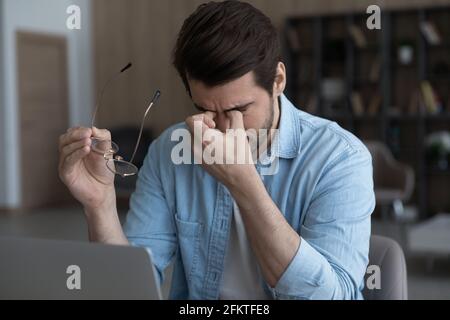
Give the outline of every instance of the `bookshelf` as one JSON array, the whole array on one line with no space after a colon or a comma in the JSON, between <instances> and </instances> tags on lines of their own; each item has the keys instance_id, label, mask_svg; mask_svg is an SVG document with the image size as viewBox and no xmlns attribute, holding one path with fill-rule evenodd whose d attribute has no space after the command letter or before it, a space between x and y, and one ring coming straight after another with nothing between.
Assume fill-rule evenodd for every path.
<instances>
[{"instance_id":1,"label":"bookshelf","mask_svg":"<svg viewBox=\"0 0 450 320\"><path fill-rule=\"evenodd\" d=\"M411 202L420 208L420 218L427 218L439 212L450 212L450 166L443 170L430 161L425 144L428 135L435 132L450 130L450 6L438 7L401 10L382 10L382 30L369 30L366 26L367 15L353 12L340 14L302 17L289 17L286 21L284 31L284 59L287 65L288 81L287 94L302 110L335 121L363 140L379 140L388 145L397 159L412 166L416 174L415 190Z\"/></svg>"}]
</instances>

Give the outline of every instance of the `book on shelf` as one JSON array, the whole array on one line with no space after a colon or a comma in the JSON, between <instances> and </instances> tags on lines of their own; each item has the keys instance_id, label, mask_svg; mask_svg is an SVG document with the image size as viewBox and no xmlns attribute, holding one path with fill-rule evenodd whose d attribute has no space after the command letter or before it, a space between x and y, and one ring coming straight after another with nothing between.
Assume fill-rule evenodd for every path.
<instances>
[{"instance_id":1,"label":"book on shelf","mask_svg":"<svg viewBox=\"0 0 450 320\"><path fill-rule=\"evenodd\" d=\"M353 113L354 115L359 116L363 115L364 113L364 109L363 100L360 93L356 91L353 91L351 95L351 102Z\"/></svg>"},{"instance_id":2,"label":"book on shelf","mask_svg":"<svg viewBox=\"0 0 450 320\"><path fill-rule=\"evenodd\" d=\"M367 40L362 29L354 24L353 23L350 27L349 25L349 32L352 38L355 45L359 48L365 48L367 45Z\"/></svg>"},{"instance_id":3,"label":"book on shelf","mask_svg":"<svg viewBox=\"0 0 450 320\"><path fill-rule=\"evenodd\" d=\"M375 116L378 114L381 107L382 101L382 97L377 91L372 97L369 104L368 109L368 114L371 116Z\"/></svg>"},{"instance_id":4,"label":"book on shelf","mask_svg":"<svg viewBox=\"0 0 450 320\"><path fill-rule=\"evenodd\" d=\"M440 107L439 102L437 98L437 96L430 82L428 81L422 81L421 86L421 90L422 96L427 112L431 114L435 114L439 112L440 111Z\"/></svg>"},{"instance_id":5,"label":"book on shelf","mask_svg":"<svg viewBox=\"0 0 450 320\"><path fill-rule=\"evenodd\" d=\"M372 82L378 82L380 78L381 72L381 61L380 57L377 56L372 63L370 68L369 75L369 80Z\"/></svg>"},{"instance_id":6,"label":"book on shelf","mask_svg":"<svg viewBox=\"0 0 450 320\"><path fill-rule=\"evenodd\" d=\"M411 95L410 101L406 113L410 115L423 115L427 113L427 108L422 94L421 89L415 89Z\"/></svg>"},{"instance_id":7,"label":"book on shelf","mask_svg":"<svg viewBox=\"0 0 450 320\"><path fill-rule=\"evenodd\" d=\"M430 21L425 21L420 24L420 28L422 33L426 40L430 45L438 45L442 43L442 38L440 33L438 29L434 23Z\"/></svg>"}]
</instances>

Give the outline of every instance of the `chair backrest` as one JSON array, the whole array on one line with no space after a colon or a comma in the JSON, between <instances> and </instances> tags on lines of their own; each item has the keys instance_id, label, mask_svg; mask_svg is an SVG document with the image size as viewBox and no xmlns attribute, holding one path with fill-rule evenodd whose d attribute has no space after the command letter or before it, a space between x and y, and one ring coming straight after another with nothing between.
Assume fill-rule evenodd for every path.
<instances>
[{"instance_id":1,"label":"chair backrest","mask_svg":"<svg viewBox=\"0 0 450 320\"><path fill-rule=\"evenodd\" d=\"M401 200L408 201L414 190L415 179L414 170L407 164L398 162L386 145L378 141L363 141L371 154L373 162L373 174L375 189L381 189L386 188L401 191Z\"/></svg>"},{"instance_id":2,"label":"chair backrest","mask_svg":"<svg viewBox=\"0 0 450 320\"><path fill-rule=\"evenodd\" d=\"M381 185L385 184L384 180L385 176L384 173L384 169L390 165L388 164L394 161L392 156L388 148L382 143L378 141L364 141L365 144L371 154L373 162L373 169L374 181L376 185Z\"/></svg>"},{"instance_id":3,"label":"chair backrest","mask_svg":"<svg viewBox=\"0 0 450 320\"><path fill-rule=\"evenodd\" d=\"M389 238L378 236L372 236L370 241L369 262L369 266L378 266L380 270L380 289L370 289L367 285L368 281L367 281L371 274L366 274L366 285L363 293L365 300L407 300L408 296L407 289L407 271L405 259L403 251L397 242Z\"/></svg>"}]
</instances>

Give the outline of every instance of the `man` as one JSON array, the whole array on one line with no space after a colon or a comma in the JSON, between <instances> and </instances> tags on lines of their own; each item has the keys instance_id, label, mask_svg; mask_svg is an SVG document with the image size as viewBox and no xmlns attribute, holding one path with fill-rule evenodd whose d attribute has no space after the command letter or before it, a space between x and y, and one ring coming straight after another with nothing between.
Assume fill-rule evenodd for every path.
<instances>
[{"instance_id":1,"label":"man","mask_svg":"<svg viewBox=\"0 0 450 320\"><path fill-rule=\"evenodd\" d=\"M300 111L283 95L286 83L285 65L280 61L280 49L277 32L267 17L249 4L233 1L201 5L185 22L180 32L174 53L174 63L194 104L200 112L166 131L152 144L139 174L136 190L132 196L126 223L122 230L117 214L113 176L107 169L103 158L90 150L91 138L111 139L109 131L92 128L73 128L60 138L60 176L72 193L84 206L91 240L110 244L142 246L150 250L161 280L166 267L174 260L171 299L360 299L368 258L370 231L370 217L374 207L371 157L361 142L336 124ZM202 138L214 136L229 144L227 129L244 130L278 129L277 137L269 135L270 155L276 157L276 169L272 175L262 175L264 165L258 162L232 163L174 164L172 132L185 128L193 132L199 124ZM213 141L201 138L203 150ZM249 142L244 138L244 151L250 150ZM235 145L231 153L240 153Z\"/></svg>"}]
</instances>

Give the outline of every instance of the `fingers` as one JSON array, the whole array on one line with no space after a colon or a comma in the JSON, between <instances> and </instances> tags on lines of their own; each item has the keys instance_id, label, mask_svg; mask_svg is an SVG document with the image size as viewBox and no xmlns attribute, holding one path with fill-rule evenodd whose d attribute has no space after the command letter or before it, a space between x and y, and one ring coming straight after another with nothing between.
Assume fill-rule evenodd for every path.
<instances>
[{"instance_id":1,"label":"fingers","mask_svg":"<svg viewBox=\"0 0 450 320\"><path fill-rule=\"evenodd\" d=\"M73 131L82 128L80 127L71 127L73 128L69 128L67 131L67 133L71 133Z\"/></svg>"},{"instance_id":2,"label":"fingers","mask_svg":"<svg viewBox=\"0 0 450 320\"><path fill-rule=\"evenodd\" d=\"M90 147L92 142L90 138L85 138L83 139L75 142L65 146L61 149L60 154L59 167L62 172L64 168L66 171L68 168L66 164L67 159L74 153L80 150L80 149L87 148L89 152L90 151Z\"/></svg>"},{"instance_id":3,"label":"fingers","mask_svg":"<svg viewBox=\"0 0 450 320\"><path fill-rule=\"evenodd\" d=\"M196 122L201 122L209 128L214 129L216 126L216 122L212 119L215 117L215 113L209 111L204 113L191 116L186 119L186 123L192 132L194 131L194 127Z\"/></svg>"},{"instance_id":4,"label":"fingers","mask_svg":"<svg viewBox=\"0 0 450 320\"><path fill-rule=\"evenodd\" d=\"M230 129L244 129L244 125L243 116L241 112L237 111L230 111L228 114L228 116L230 120Z\"/></svg>"},{"instance_id":5,"label":"fingers","mask_svg":"<svg viewBox=\"0 0 450 320\"><path fill-rule=\"evenodd\" d=\"M195 122L202 121L203 123L203 119L202 115L194 115L187 118L186 118L185 122L186 124L192 132L194 130L194 126Z\"/></svg>"},{"instance_id":6,"label":"fingers","mask_svg":"<svg viewBox=\"0 0 450 320\"><path fill-rule=\"evenodd\" d=\"M68 156L64 159L61 165L61 170L63 174L66 173L64 174L70 173L71 169L74 167L77 162L81 160L85 157L90 153L90 147L88 146L83 146L83 147L75 151Z\"/></svg>"},{"instance_id":7,"label":"fingers","mask_svg":"<svg viewBox=\"0 0 450 320\"><path fill-rule=\"evenodd\" d=\"M189 116L186 120L186 123L190 131L194 138L197 134L199 129L201 134L207 127L204 123L203 120L203 115L195 115L190 117Z\"/></svg>"},{"instance_id":8,"label":"fingers","mask_svg":"<svg viewBox=\"0 0 450 320\"><path fill-rule=\"evenodd\" d=\"M92 142L93 141L89 138L85 138L83 139L68 145L64 146L61 150L61 158L63 158L64 159L75 151L81 148L86 146L90 147Z\"/></svg>"},{"instance_id":9,"label":"fingers","mask_svg":"<svg viewBox=\"0 0 450 320\"><path fill-rule=\"evenodd\" d=\"M67 130L66 134L60 136L59 143L59 147L60 151L66 146L78 141L88 138L93 137L97 138L101 140L111 140L111 133L107 130L103 129L93 128L74 127Z\"/></svg>"},{"instance_id":10,"label":"fingers","mask_svg":"<svg viewBox=\"0 0 450 320\"><path fill-rule=\"evenodd\" d=\"M60 135L59 144L59 150L62 151L62 150L65 146L84 139L89 138L91 137L92 133L92 129L88 128L72 128L74 129L69 129L67 133L61 136Z\"/></svg>"},{"instance_id":11,"label":"fingers","mask_svg":"<svg viewBox=\"0 0 450 320\"><path fill-rule=\"evenodd\" d=\"M222 141L223 139L223 133L218 130L214 129L207 129L203 131L202 142L203 147L206 147L215 141L215 142Z\"/></svg>"},{"instance_id":12,"label":"fingers","mask_svg":"<svg viewBox=\"0 0 450 320\"><path fill-rule=\"evenodd\" d=\"M214 120L215 114L215 113L208 111L204 113L204 119L203 119L205 123L209 128L214 129L216 126L216 124Z\"/></svg>"},{"instance_id":13,"label":"fingers","mask_svg":"<svg viewBox=\"0 0 450 320\"><path fill-rule=\"evenodd\" d=\"M60 160L59 167L60 171L60 175L62 178L66 177L70 173L77 163L85 157L90 154L91 151L92 139L90 138L94 137L100 140L111 140L111 133L107 130L103 130L96 128L91 128L76 127L72 128L69 128L65 134L61 136L59 140Z\"/></svg>"},{"instance_id":14,"label":"fingers","mask_svg":"<svg viewBox=\"0 0 450 320\"><path fill-rule=\"evenodd\" d=\"M105 129L99 129L95 127L93 127L92 130L92 136L101 140L111 140L111 135L110 131L109 131Z\"/></svg>"}]
</instances>

